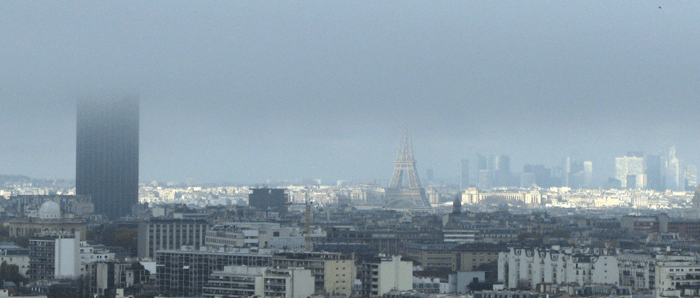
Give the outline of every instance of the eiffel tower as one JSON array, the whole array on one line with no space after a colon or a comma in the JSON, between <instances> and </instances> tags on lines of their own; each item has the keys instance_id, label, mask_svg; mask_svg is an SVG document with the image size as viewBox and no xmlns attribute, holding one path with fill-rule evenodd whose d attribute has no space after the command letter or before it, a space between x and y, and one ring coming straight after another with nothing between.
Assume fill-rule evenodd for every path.
<instances>
[{"instance_id":1,"label":"eiffel tower","mask_svg":"<svg viewBox=\"0 0 700 298\"><path fill-rule=\"evenodd\" d=\"M430 204L425 195L425 191L422 187L415 166L416 162L413 158L413 152L410 132L406 129L401 138L399 151L395 163L394 171L392 177L389 187L385 189L385 196L387 203L387 207L392 208L429 208ZM403 185L404 172L408 178L408 186Z\"/></svg>"}]
</instances>

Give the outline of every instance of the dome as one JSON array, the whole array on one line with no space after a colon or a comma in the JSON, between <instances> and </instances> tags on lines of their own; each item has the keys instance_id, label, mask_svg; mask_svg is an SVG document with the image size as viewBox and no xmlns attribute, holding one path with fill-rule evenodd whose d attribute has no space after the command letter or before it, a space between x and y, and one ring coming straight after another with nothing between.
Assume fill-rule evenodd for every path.
<instances>
[{"instance_id":1,"label":"dome","mask_svg":"<svg viewBox=\"0 0 700 298\"><path fill-rule=\"evenodd\" d=\"M42 219L56 219L61 218L61 214L59 205L56 203L52 201L48 201L44 203L40 206L39 213L39 217Z\"/></svg>"}]
</instances>

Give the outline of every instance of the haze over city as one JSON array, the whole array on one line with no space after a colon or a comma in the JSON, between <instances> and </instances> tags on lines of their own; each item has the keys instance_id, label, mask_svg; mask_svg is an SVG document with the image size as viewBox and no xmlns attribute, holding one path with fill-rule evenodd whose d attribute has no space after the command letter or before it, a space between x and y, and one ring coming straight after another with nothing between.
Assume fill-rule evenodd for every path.
<instances>
[{"instance_id":1,"label":"haze over city","mask_svg":"<svg viewBox=\"0 0 700 298\"><path fill-rule=\"evenodd\" d=\"M76 99L81 93L104 90L123 92L138 90L140 97L140 180L182 181L260 183L269 180L319 178L323 180L390 179L403 127L408 127L413 135L414 154L421 175L430 167L439 179L459 176L461 159L480 154L509 154L513 171L521 171L523 163L557 165L567 156L593 161L596 182L614 176L614 158L633 150L655 155L675 145L679 156L690 164L699 164L700 128L694 122L697 117L700 71L700 29L697 25L699 2L604 1L578 2L302 2L247 3L237 2L0 2L0 76L1 144L0 173L45 178L75 178Z\"/></svg>"}]
</instances>

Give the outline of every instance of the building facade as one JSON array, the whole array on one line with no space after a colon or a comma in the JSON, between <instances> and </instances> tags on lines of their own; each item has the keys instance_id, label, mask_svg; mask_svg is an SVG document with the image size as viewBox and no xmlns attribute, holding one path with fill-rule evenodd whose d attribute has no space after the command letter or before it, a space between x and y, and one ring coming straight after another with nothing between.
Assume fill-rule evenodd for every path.
<instances>
[{"instance_id":1,"label":"building facade","mask_svg":"<svg viewBox=\"0 0 700 298\"><path fill-rule=\"evenodd\" d=\"M393 256L389 257L383 256L362 264L360 276L363 288L361 295L363 297L374 298L379 297L391 291L408 291L413 289L413 263L410 261L403 261L400 256Z\"/></svg>"},{"instance_id":2,"label":"building facade","mask_svg":"<svg viewBox=\"0 0 700 298\"><path fill-rule=\"evenodd\" d=\"M281 214L286 213L288 209L286 204L288 199L284 189L258 188L256 189L252 189L252 191L249 195L249 206L253 207L260 211L269 212L277 212Z\"/></svg>"},{"instance_id":3,"label":"building facade","mask_svg":"<svg viewBox=\"0 0 700 298\"><path fill-rule=\"evenodd\" d=\"M577 283L581 285L600 284L619 285L619 273L618 262L615 256L606 254L605 250L595 251L587 249L562 248L555 246L548 248L511 248L509 252L500 253L498 261L498 280L503 281L507 289L527 288L534 290L541 284L546 285Z\"/></svg>"},{"instance_id":4,"label":"building facade","mask_svg":"<svg viewBox=\"0 0 700 298\"><path fill-rule=\"evenodd\" d=\"M297 252L293 253L277 253L272 257L272 268L285 268L302 267L310 270L314 280L314 293L319 294L330 294L351 296L356 272L354 263L355 259L353 254L328 253L324 252Z\"/></svg>"},{"instance_id":5,"label":"building facade","mask_svg":"<svg viewBox=\"0 0 700 298\"><path fill-rule=\"evenodd\" d=\"M154 258L156 250L176 250L181 248L181 246L193 246L196 250L205 243L206 231L210 226L206 220L176 219L152 219L148 221L140 222L138 226L138 256L141 258Z\"/></svg>"},{"instance_id":6,"label":"building facade","mask_svg":"<svg viewBox=\"0 0 700 298\"><path fill-rule=\"evenodd\" d=\"M204 287L202 296L208 298L233 297L253 297L304 298L311 296L313 292L314 279L311 275L310 270L301 268L280 268L276 269L264 267L227 266L221 271L216 271L212 273L210 279Z\"/></svg>"},{"instance_id":7,"label":"building facade","mask_svg":"<svg viewBox=\"0 0 700 298\"><path fill-rule=\"evenodd\" d=\"M158 291L167 296L185 296L189 297L201 295L205 284L209 281L210 274L216 271L223 271L225 266L242 266L265 267L270 266L272 255L246 252L235 252L201 251L200 250L164 250L156 252L157 274L157 283Z\"/></svg>"}]
</instances>

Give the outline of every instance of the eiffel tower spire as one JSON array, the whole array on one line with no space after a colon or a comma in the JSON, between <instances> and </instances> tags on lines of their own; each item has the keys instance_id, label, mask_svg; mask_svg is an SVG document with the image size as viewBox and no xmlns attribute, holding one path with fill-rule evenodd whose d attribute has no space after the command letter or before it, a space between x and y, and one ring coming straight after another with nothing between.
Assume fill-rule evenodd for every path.
<instances>
[{"instance_id":1,"label":"eiffel tower spire","mask_svg":"<svg viewBox=\"0 0 700 298\"><path fill-rule=\"evenodd\" d=\"M416 163L413 157L413 151L411 135L407 128L405 129L400 141L400 147L397 157L395 161L395 165L391 181L388 188L385 190L387 203L387 207L408 208L418 208L431 207L425 195L425 191L422 187L417 172L415 165ZM408 179L408 185L404 186L402 181L405 173Z\"/></svg>"}]
</instances>

